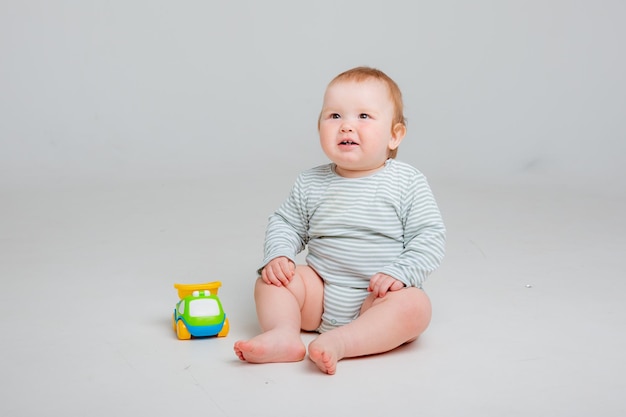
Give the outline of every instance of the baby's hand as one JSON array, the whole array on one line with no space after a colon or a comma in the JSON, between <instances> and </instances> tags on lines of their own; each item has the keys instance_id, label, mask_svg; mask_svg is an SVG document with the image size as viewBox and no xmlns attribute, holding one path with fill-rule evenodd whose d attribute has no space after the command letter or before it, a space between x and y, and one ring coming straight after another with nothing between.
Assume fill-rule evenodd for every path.
<instances>
[{"instance_id":1,"label":"baby's hand","mask_svg":"<svg viewBox=\"0 0 626 417\"><path fill-rule=\"evenodd\" d=\"M368 291L376 295L376 297L381 298L385 296L388 291L396 291L401 289L405 287L404 283L388 275L380 273L376 273L370 280Z\"/></svg>"},{"instance_id":2,"label":"baby's hand","mask_svg":"<svg viewBox=\"0 0 626 417\"><path fill-rule=\"evenodd\" d=\"M291 260L286 257L277 257L272 260L263 268L261 276L265 283L279 286L288 285L295 273L295 265Z\"/></svg>"}]
</instances>

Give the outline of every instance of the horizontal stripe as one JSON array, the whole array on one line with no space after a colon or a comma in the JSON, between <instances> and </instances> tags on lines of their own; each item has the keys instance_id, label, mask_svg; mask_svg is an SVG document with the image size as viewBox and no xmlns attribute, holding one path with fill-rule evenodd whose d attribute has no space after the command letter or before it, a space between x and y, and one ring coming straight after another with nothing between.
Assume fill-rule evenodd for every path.
<instances>
[{"instance_id":1,"label":"horizontal stripe","mask_svg":"<svg viewBox=\"0 0 626 417\"><path fill-rule=\"evenodd\" d=\"M416 169L407 164L390 159L382 170L371 176L353 179L341 177L335 173L333 164L318 166L299 175L287 199L269 219L266 235L264 265L275 257L284 256L292 259L306 247L309 251L306 260L326 282L353 288L366 288L371 276L379 272L388 274L409 286L420 287L426 278L439 266L445 251L445 229L439 209L425 177Z\"/></svg>"}]
</instances>

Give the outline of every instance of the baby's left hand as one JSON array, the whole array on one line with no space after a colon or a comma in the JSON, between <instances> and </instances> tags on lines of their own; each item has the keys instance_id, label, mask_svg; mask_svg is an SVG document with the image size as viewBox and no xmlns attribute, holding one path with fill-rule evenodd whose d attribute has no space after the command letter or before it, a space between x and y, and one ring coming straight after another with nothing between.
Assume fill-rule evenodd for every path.
<instances>
[{"instance_id":1,"label":"baby's left hand","mask_svg":"<svg viewBox=\"0 0 626 417\"><path fill-rule=\"evenodd\" d=\"M370 280L369 284L368 291L376 295L376 297L381 298L385 296L388 291L396 291L404 288L406 286L402 282L388 275L380 273L376 273Z\"/></svg>"}]
</instances>

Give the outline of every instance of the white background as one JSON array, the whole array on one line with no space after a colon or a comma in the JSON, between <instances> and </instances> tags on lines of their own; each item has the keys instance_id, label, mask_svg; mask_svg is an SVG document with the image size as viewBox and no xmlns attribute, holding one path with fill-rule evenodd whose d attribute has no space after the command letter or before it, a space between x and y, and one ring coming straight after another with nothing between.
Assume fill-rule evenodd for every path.
<instances>
[{"instance_id":1,"label":"white background","mask_svg":"<svg viewBox=\"0 0 626 417\"><path fill-rule=\"evenodd\" d=\"M430 177L504 183L511 182L588 186L624 193L626 176L621 173L626 151L626 104L625 3L617 0L585 1L366 1L266 2L244 1L64 1L2 1L0 14L0 187L19 187L202 178L245 171L261 175L270 171L294 175L302 169L326 161L317 144L316 123L325 84L339 72L360 64L381 68L397 81L404 93L409 130L399 158L415 164Z\"/></svg>"}]
</instances>

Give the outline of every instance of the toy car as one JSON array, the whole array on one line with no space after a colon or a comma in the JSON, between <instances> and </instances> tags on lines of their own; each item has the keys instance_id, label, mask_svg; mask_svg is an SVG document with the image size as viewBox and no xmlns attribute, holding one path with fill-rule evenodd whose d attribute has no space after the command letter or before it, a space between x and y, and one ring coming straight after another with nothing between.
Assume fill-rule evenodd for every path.
<instances>
[{"instance_id":1,"label":"toy car","mask_svg":"<svg viewBox=\"0 0 626 417\"><path fill-rule=\"evenodd\" d=\"M194 337L206 337L210 336L225 337L229 331L229 323L217 294L222 282L217 281L203 284L175 284L180 300L176 305L172 318L172 322L173 328L177 335L178 339L185 340Z\"/></svg>"}]
</instances>

